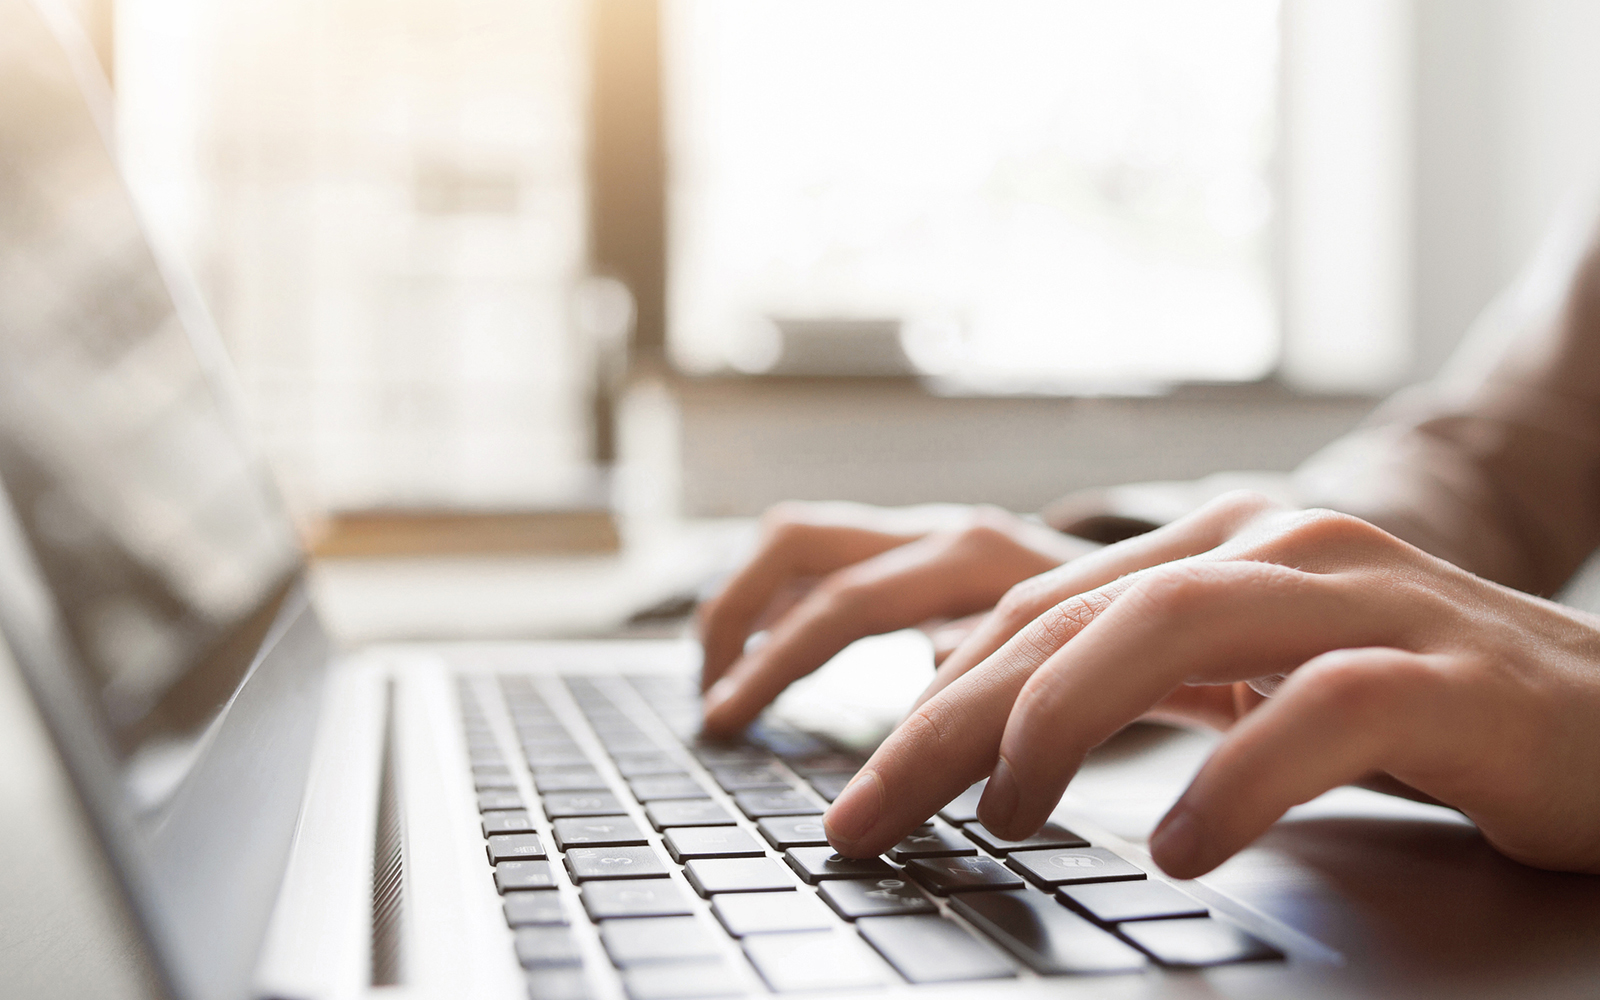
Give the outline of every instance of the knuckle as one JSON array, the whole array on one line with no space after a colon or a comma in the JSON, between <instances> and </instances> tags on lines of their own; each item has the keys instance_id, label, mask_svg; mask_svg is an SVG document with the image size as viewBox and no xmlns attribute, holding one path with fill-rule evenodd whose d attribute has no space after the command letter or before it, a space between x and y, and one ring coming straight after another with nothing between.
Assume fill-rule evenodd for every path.
<instances>
[{"instance_id":1,"label":"knuckle","mask_svg":"<svg viewBox=\"0 0 1600 1000\"><path fill-rule=\"evenodd\" d=\"M1034 627L1024 633L1039 654L1047 655L1060 647L1090 624L1110 603L1109 599L1098 590L1071 597L1048 608L1034 619Z\"/></svg>"},{"instance_id":2,"label":"knuckle","mask_svg":"<svg viewBox=\"0 0 1600 1000\"><path fill-rule=\"evenodd\" d=\"M1398 701L1432 681L1428 668L1414 657L1396 657L1376 655L1371 650L1338 650L1321 655L1300 669L1308 673L1305 685L1317 702L1321 713L1354 722L1392 714Z\"/></svg>"},{"instance_id":3,"label":"knuckle","mask_svg":"<svg viewBox=\"0 0 1600 1000\"><path fill-rule=\"evenodd\" d=\"M1319 552L1332 551L1366 550L1387 541L1390 536L1375 525L1349 514L1321 508L1315 508L1285 513L1280 534L1282 539L1293 546Z\"/></svg>"},{"instance_id":4,"label":"knuckle","mask_svg":"<svg viewBox=\"0 0 1600 1000\"><path fill-rule=\"evenodd\" d=\"M1041 609L1049 605L1051 593L1048 581L1035 577L1022 581L1010 587L995 605L995 612L1001 619L1017 628L1021 628L1039 614Z\"/></svg>"},{"instance_id":5,"label":"knuckle","mask_svg":"<svg viewBox=\"0 0 1600 1000\"><path fill-rule=\"evenodd\" d=\"M1210 566L1187 560L1182 560L1159 567L1147 573L1131 587L1125 598L1136 602L1148 613L1165 618L1183 617L1195 613L1210 602L1216 590Z\"/></svg>"},{"instance_id":6,"label":"knuckle","mask_svg":"<svg viewBox=\"0 0 1600 1000\"><path fill-rule=\"evenodd\" d=\"M1261 492L1249 489L1237 489L1222 494L1203 505L1195 514L1219 519L1233 521L1248 519L1267 512L1285 509L1283 504Z\"/></svg>"}]
</instances>

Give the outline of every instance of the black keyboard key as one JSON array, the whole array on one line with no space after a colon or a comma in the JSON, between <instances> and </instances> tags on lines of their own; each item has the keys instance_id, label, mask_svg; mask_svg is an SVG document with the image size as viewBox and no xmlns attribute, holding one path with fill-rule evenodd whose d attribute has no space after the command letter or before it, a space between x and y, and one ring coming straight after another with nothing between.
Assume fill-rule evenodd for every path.
<instances>
[{"instance_id":1,"label":"black keyboard key","mask_svg":"<svg viewBox=\"0 0 1600 1000\"><path fill-rule=\"evenodd\" d=\"M824 752L790 760L788 765L798 773L807 777L818 774L852 775L859 770L863 762L856 758L837 752L826 751Z\"/></svg>"},{"instance_id":2,"label":"black keyboard key","mask_svg":"<svg viewBox=\"0 0 1600 1000\"><path fill-rule=\"evenodd\" d=\"M614 757L613 762L620 774L627 778L660 775L679 775L687 773L676 761L666 755L658 753L640 753L636 754L619 754Z\"/></svg>"},{"instance_id":3,"label":"black keyboard key","mask_svg":"<svg viewBox=\"0 0 1600 1000\"><path fill-rule=\"evenodd\" d=\"M1057 893L1063 900L1102 923L1115 923L1123 921L1162 918L1199 917L1207 915L1207 908L1164 881L1145 880L1095 883L1063 886Z\"/></svg>"},{"instance_id":4,"label":"black keyboard key","mask_svg":"<svg viewBox=\"0 0 1600 1000\"><path fill-rule=\"evenodd\" d=\"M976 939L954 922L935 915L912 916L862 918L857 923L858 932L903 976L912 983L935 983L1007 978L1015 977L1015 965L989 945Z\"/></svg>"},{"instance_id":5,"label":"black keyboard key","mask_svg":"<svg viewBox=\"0 0 1600 1000\"><path fill-rule=\"evenodd\" d=\"M546 814L552 820L567 817L621 815L625 812L616 796L609 792L561 792L543 796L543 807Z\"/></svg>"},{"instance_id":6,"label":"black keyboard key","mask_svg":"<svg viewBox=\"0 0 1600 1000\"><path fill-rule=\"evenodd\" d=\"M947 895L952 893L998 889L1021 888L1024 884L1022 880L992 858L978 857L920 858L907 862L906 871L936 894Z\"/></svg>"},{"instance_id":7,"label":"black keyboard key","mask_svg":"<svg viewBox=\"0 0 1600 1000\"><path fill-rule=\"evenodd\" d=\"M672 827L735 825L734 817L718 803L708 800L670 800L651 803L646 806L646 813L655 829L659 831Z\"/></svg>"},{"instance_id":8,"label":"black keyboard key","mask_svg":"<svg viewBox=\"0 0 1600 1000\"><path fill-rule=\"evenodd\" d=\"M674 861L680 864L696 858L756 857L765 855L764 847L750 834L740 827L683 827L668 829L663 836L663 841Z\"/></svg>"},{"instance_id":9,"label":"black keyboard key","mask_svg":"<svg viewBox=\"0 0 1600 1000\"><path fill-rule=\"evenodd\" d=\"M589 766L590 762L587 756L575 747L568 749L543 749L525 746L525 756L531 768L557 767Z\"/></svg>"},{"instance_id":10,"label":"black keyboard key","mask_svg":"<svg viewBox=\"0 0 1600 1000\"><path fill-rule=\"evenodd\" d=\"M980 823L971 823L964 828L965 835L992 853L1003 854L1023 850L1068 849L1088 846L1088 841L1075 833L1055 823L1048 823L1031 837L1018 841L1009 841L995 835Z\"/></svg>"},{"instance_id":11,"label":"black keyboard key","mask_svg":"<svg viewBox=\"0 0 1600 1000\"><path fill-rule=\"evenodd\" d=\"M494 875L497 890L503 894L511 891L555 888L556 882L548 861L538 860L508 861L496 864Z\"/></svg>"},{"instance_id":12,"label":"black keyboard key","mask_svg":"<svg viewBox=\"0 0 1600 1000\"><path fill-rule=\"evenodd\" d=\"M985 779L965 790L943 808L937 814L950 823L959 824L976 821L977 815L977 807L987 780Z\"/></svg>"},{"instance_id":13,"label":"black keyboard key","mask_svg":"<svg viewBox=\"0 0 1600 1000\"><path fill-rule=\"evenodd\" d=\"M579 883L602 879L635 879L667 876L669 870L651 846L620 846L616 847L575 847L565 852L564 863L574 882Z\"/></svg>"},{"instance_id":14,"label":"black keyboard key","mask_svg":"<svg viewBox=\"0 0 1600 1000\"><path fill-rule=\"evenodd\" d=\"M785 859L789 866L809 884L816 884L824 880L841 879L873 879L893 877L897 871L879 858L853 859L840 856L831 846L792 848L786 852Z\"/></svg>"},{"instance_id":15,"label":"black keyboard key","mask_svg":"<svg viewBox=\"0 0 1600 1000\"><path fill-rule=\"evenodd\" d=\"M829 802L833 802L849 783L853 779L853 775L841 774L818 774L808 777L808 783L816 793Z\"/></svg>"},{"instance_id":16,"label":"black keyboard key","mask_svg":"<svg viewBox=\"0 0 1600 1000\"><path fill-rule=\"evenodd\" d=\"M781 849L804 846L824 846L828 843L820 816L798 816L794 817L771 817L759 819L757 826L765 839L775 847Z\"/></svg>"},{"instance_id":17,"label":"black keyboard key","mask_svg":"<svg viewBox=\"0 0 1600 1000\"><path fill-rule=\"evenodd\" d=\"M765 764L734 767L720 767L712 770L713 778L722 789L730 793L748 790L789 789L791 784L786 774L775 764Z\"/></svg>"},{"instance_id":18,"label":"black keyboard key","mask_svg":"<svg viewBox=\"0 0 1600 1000\"><path fill-rule=\"evenodd\" d=\"M524 804L519 794L513 790L490 790L478 793L478 805L481 812L487 812L503 810L524 810Z\"/></svg>"},{"instance_id":19,"label":"black keyboard key","mask_svg":"<svg viewBox=\"0 0 1600 1000\"><path fill-rule=\"evenodd\" d=\"M605 921L600 924L600 940L613 963L621 969L651 963L715 959L720 954L711 936L696 917L660 917Z\"/></svg>"},{"instance_id":20,"label":"black keyboard key","mask_svg":"<svg viewBox=\"0 0 1600 1000\"><path fill-rule=\"evenodd\" d=\"M775 992L791 992L871 988L883 984L887 978L883 964L857 936L833 931L811 933L750 935L741 940L747 956L765 981Z\"/></svg>"},{"instance_id":21,"label":"black keyboard key","mask_svg":"<svg viewBox=\"0 0 1600 1000\"><path fill-rule=\"evenodd\" d=\"M742 744L712 743L692 747L690 751L702 765L710 769L722 767L734 767L763 764L775 761L776 757L769 751L762 748Z\"/></svg>"},{"instance_id":22,"label":"black keyboard key","mask_svg":"<svg viewBox=\"0 0 1600 1000\"><path fill-rule=\"evenodd\" d=\"M503 908L508 925L514 928L529 926L553 926L566 925L568 921L561 900L560 893L552 891L516 891L505 894Z\"/></svg>"},{"instance_id":23,"label":"black keyboard key","mask_svg":"<svg viewBox=\"0 0 1600 1000\"><path fill-rule=\"evenodd\" d=\"M1089 847L1063 850L1021 851L1010 854L1006 864L1038 885L1052 887L1068 884L1122 880L1135 880L1147 878L1144 872L1105 849Z\"/></svg>"},{"instance_id":24,"label":"black keyboard key","mask_svg":"<svg viewBox=\"0 0 1600 1000\"><path fill-rule=\"evenodd\" d=\"M769 857L748 858L692 859L684 867L686 877L697 892L706 897L725 892L758 892L792 890L795 886L794 880L783 867Z\"/></svg>"},{"instance_id":25,"label":"black keyboard key","mask_svg":"<svg viewBox=\"0 0 1600 1000\"><path fill-rule=\"evenodd\" d=\"M519 833L532 832L536 829L527 811L497 811L483 814L481 826L485 837L507 833Z\"/></svg>"},{"instance_id":26,"label":"black keyboard key","mask_svg":"<svg viewBox=\"0 0 1600 1000\"><path fill-rule=\"evenodd\" d=\"M725 961L718 960L647 965L625 970L622 979L629 1000L693 1000L697 998L730 997L744 994L746 989L739 976Z\"/></svg>"},{"instance_id":27,"label":"black keyboard key","mask_svg":"<svg viewBox=\"0 0 1600 1000\"><path fill-rule=\"evenodd\" d=\"M936 906L909 880L898 876L874 880L835 880L822 882L819 886L819 895L842 917L852 920L863 917L890 916L937 912Z\"/></svg>"},{"instance_id":28,"label":"black keyboard key","mask_svg":"<svg viewBox=\"0 0 1600 1000\"><path fill-rule=\"evenodd\" d=\"M552 823L556 843L559 849L564 851L573 846L612 846L641 845L647 843L647 838L632 818L624 816L612 816L593 818L570 818L556 819Z\"/></svg>"},{"instance_id":29,"label":"black keyboard key","mask_svg":"<svg viewBox=\"0 0 1600 1000\"><path fill-rule=\"evenodd\" d=\"M734 794L735 803L748 818L755 819L771 816L796 815L819 815L823 811L820 805L804 794L795 789L760 791L743 791Z\"/></svg>"},{"instance_id":30,"label":"black keyboard key","mask_svg":"<svg viewBox=\"0 0 1600 1000\"><path fill-rule=\"evenodd\" d=\"M529 1000L590 1000L593 995L590 991L585 977L581 968L551 968L531 970L526 974Z\"/></svg>"},{"instance_id":31,"label":"black keyboard key","mask_svg":"<svg viewBox=\"0 0 1600 1000\"><path fill-rule=\"evenodd\" d=\"M497 747L470 748L468 753L469 762L473 768L483 767L493 767L504 768L508 765L505 757Z\"/></svg>"},{"instance_id":32,"label":"black keyboard key","mask_svg":"<svg viewBox=\"0 0 1600 1000\"><path fill-rule=\"evenodd\" d=\"M975 856L978 850L965 838L960 830L941 820L935 820L907 836L888 852L892 859L902 863L917 857Z\"/></svg>"},{"instance_id":33,"label":"black keyboard key","mask_svg":"<svg viewBox=\"0 0 1600 1000\"><path fill-rule=\"evenodd\" d=\"M586 767L576 768L535 768L534 785L543 796L552 793L578 791L603 791L608 789L608 784L596 770Z\"/></svg>"},{"instance_id":34,"label":"black keyboard key","mask_svg":"<svg viewBox=\"0 0 1600 1000\"><path fill-rule=\"evenodd\" d=\"M752 724L747 731L747 737L751 742L765 747L782 758L799 758L816 755L826 751L829 747L817 738L785 724L762 719Z\"/></svg>"},{"instance_id":35,"label":"black keyboard key","mask_svg":"<svg viewBox=\"0 0 1600 1000\"><path fill-rule=\"evenodd\" d=\"M708 797L706 791L692 778L687 775L661 775L636 777L629 781L630 788L636 798L642 802L665 800L703 799Z\"/></svg>"},{"instance_id":36,"label":"black keyboard key","mask_svg":"<svg viewBox=\"0 0 1600 1000\"><path fill-rule=\"evenodd\" d=\"M735 937L742 937L748 934L826 930L834 926L826 908L811 894L799 892L766 892L762 893L728 893L712 897L712 910L729 934Z\"/></svg>"},{"instance_id":37,"label":"black keyboard key","mask_svg":"<svg viewBox=\"0 0 1600 1000\"><path fill-rule=\"evenodd\" d=\"M486 849L490 864L497 864L504 860L531 859L543 859L546 855L545 849L539 836L533 833L495 835L488 838Z\"/></svg>"},{"instance_id":38,"label":"black keyboard key","mask_svg":"<svg viewBox=\"0 0 1600 1000\"><path fill-rule=\"evenodd\" d=\"M680 886L668 879L635 879L637 880L593 881L584 883L581 888L581 901L591 919L596 921L617 918L688 915L693 913L689 899Z\"/></svg>"},{"instance_id":39,"label":"black keyboard key","mask_svg":"<svg viewBox=\"0 0 1600 1000\"><path fill-rule=\"evenodd\" d=\"M1019 891L966 893L952 898L951 909L964 917L1040 975L1128 972L1144 969L1150 964L1143 954L1036 889Z\"/></svg>"},{"instance_id":40,"label":"black keyboard key","mask_svg":"<svg viewBox=\"0 0 1600 1000\"><path fill-rule=\"evenodd\" d=\"M1117 928L1120 933L1164 965L1179 967L1198 967L1252 961L1280 959L1283 955L1278 950L1234 926L1207 917L1122 923Z\"/></svg>"},{"instance_id":41,"label":"black keyboard key","mask_svg":"<svg viewBox=\"0 0 1600 1000\"><path fill-rule=\"evenodd\" d=\"M506 768L474 768L474 787L476 791L503 790L514 790L517 786L515 779Z\"/></svg>"},{"instance_id":42,"label":"black keyboard key","mask_svg":"<svg viewBox=\"0 0 1600 1000\"><path fill-rule=\"evenodd\" d=\"M514 937L515 952L519 962L525 969L581 966L581 953L570 929L565 926L523 928L516 931Z\"/></svg>"}]
</instances>

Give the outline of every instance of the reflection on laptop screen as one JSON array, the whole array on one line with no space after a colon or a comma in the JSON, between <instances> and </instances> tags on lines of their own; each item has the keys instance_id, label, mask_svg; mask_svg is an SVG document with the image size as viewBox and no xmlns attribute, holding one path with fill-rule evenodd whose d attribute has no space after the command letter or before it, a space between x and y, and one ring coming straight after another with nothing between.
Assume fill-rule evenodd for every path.
<instances>
[{"instance_id":1,"label":"reflection on laptop screen","mask_svg":"<svg viewBox=\"0 0 1600 1000\"><path fill-rule=\"evenodd\" d=\"M24 37L0 40L0 475L55 601L80 665L96 690L137 796L149 804L181 775L189 748L236 687L298 566L298 551L288 522L209 386L104 145L71 86L40 88L40 78L65 73L57 58L26 50Z\"/></svg>"}]
</instances>

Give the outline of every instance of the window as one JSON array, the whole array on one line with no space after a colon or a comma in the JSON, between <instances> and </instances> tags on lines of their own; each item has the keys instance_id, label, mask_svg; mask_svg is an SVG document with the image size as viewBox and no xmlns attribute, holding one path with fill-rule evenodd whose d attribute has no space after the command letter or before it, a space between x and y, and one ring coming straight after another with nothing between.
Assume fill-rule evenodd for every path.
<instances>
[{"instance_id":1,"label":"window","mask_svg":"<svg viewBox=\"0 0 1600 1000\"><path fill-rule=\"evenodd\" d=\"M382 506L514 506L564 499L588 483L590 464L589 346L574 333L570 312L574 285L586 269L583 0L364 3L357 0L118 0L117 71L120 134L128 173L156 229L174 238L196 267L233 356L252 415L295 502L312 509Z\"/></svg>"},{"instance_id":2,"label":"window","mask_svg":"<svg viewBox=\"0 0 1600 1000\"><path fill-rule=\"evenodd\" d=\"M1254 380L1274 369L1280 348L1271 246L1279 36L1276 0L1125 0L1016 0L998 5L970 0L666 0L664 8L670 160L669 332L672 357L689 371L770 369L799 333L829 324L848 333L894 330L915 368L993 387L1107 388L1154 382Z\"/></svg>"}]
</instances>

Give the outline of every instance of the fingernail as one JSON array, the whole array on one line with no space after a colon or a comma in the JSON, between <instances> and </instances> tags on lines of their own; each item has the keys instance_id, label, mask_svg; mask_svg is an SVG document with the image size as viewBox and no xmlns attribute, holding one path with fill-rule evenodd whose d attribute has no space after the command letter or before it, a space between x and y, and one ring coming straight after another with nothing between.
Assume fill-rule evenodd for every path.
<instances>
[{"instance_id":1,"label":"fingernail","mask_svg":"<svg viewBox=\"0 0 1600 1000\"><path fill-rule=\"evenodd\" d=\"M1152 856L1164 871L1177 877L1191 877L1197 873L1201 846L1198 827L1189 809L1181 804L1172 809L1153 834L1150 843Z\"/></svg>"},{"instance_id":2,"label":"fingernail","mask_svg":"<svg viewBox=\"0 0 1600 1000\"><path fill-rule=\"evenodd\" d=\"M1008 831L1017 811L1019 796L1017 782L1008 763L1002 755L998 760L986 786L979 805L986 827L995 832L1004 835L1003 831Z\"/></svg>"},{"instance_id":3,"label":"fingernail","mask_svg":"<svg viewBox=\"0 0 1600 1000\"><path fill-rule=\"evenodd\" d=\"M876 823L882 811L883 786L875 771L864 770L853 780L834 802L824 817L825 832L831 842L846 845L852 844L862 839Z\"/></svg>"},{"instance_id":4,"label":"fingernail","mask_svg":"<svg viewBox=\"0 0 1600 1000\"><path fill-rule=\"evenodd\" d=\"M713 712L731 697L737 691L737 683L730 677L724 677L716 682L705 694L703 698L703 712L708 715Z\"/></svg>"}]
</instances>

